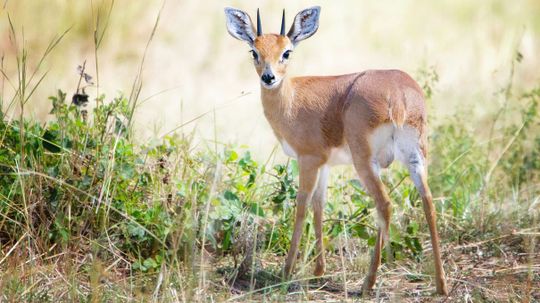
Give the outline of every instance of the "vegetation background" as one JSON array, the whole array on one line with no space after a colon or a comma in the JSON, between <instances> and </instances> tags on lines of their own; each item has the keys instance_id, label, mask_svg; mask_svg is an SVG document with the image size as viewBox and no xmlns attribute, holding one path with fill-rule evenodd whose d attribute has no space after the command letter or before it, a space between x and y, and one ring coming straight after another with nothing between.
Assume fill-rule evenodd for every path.
<instances>
[{"instance_id":1,"label":"vegetation background","mask_svg":"<svg viewBox=\"0 0 540 303\"><path fill-rule=\"evenodd\" d=\"M372 204L348 167L334 170L327 208L325 231L330 261L328 276L322 281L310 281L313 252L313 232L307 223L301 265L293 283L281 283L277 277L290 236L289 224L294 208L296 165L283 156L261 111L258 84L247 46L227 35L222 7L235 6L253 14L260 7L264 31L277 32L282 8L287 9L287 25L298 10L315 4L309 1L206 1L60 1L3 0L0 4L0 95L2 114L0 133L0 289L2 301L178 301L355 299L365 270L373 235ZM321 2L322 10L319 32L296 49L290 67L291 75L342 74L373 68L398 68L411 73L423 87L428 97L431 131L431 184L436 200L453 301L540 301L540 270L538 236L540 176L540 119L537 105L540 94L540 2L532 0L506 1L359 1ZM418 198L404 171L397 165L383 177L394 201L392 244L395 260L384 264L377 290L366 300L446 300L432 296L430 249ZM89 95L87 106L76 106L72 95ZM93 80L85 81L76 69L80 65Z\"/></svg>"}]
</instances>

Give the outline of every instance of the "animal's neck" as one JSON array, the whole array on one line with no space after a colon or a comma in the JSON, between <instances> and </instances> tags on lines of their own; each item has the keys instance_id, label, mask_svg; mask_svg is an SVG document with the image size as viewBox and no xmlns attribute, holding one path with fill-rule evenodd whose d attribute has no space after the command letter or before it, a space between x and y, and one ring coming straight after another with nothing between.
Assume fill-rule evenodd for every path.
<instances>
[{"instance_id":1,"label":"animal's neck","mask_svg":"<svg viewBox=\"0 0 540 303\"><path fill-rule=\"evenodd\" d=\"M261 97L264 110L266 114L274 115L278 114L288 116L294 115L294 99L295 91L294 86L291 80L286 76L281 82L279 86L273 89L267 89L261 86Z\"/></svg>"}]
</instances>

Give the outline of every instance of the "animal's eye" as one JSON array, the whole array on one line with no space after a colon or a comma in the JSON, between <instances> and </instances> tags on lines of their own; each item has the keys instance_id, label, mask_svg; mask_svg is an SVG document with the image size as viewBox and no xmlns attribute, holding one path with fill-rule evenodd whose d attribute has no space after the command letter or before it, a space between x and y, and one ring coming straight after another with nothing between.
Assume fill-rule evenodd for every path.
<instances>
[{"instance_id":1,"label":"animal's eye","mask_svg":"<svg viewBox=\"0 0 540 303\"><path fill-rule=\"evenodd\" d=\"M285 60L289 59L290 54L292 51L290 50L288 50L284 52L282 56L283 60Z\"/></svg>"},{"instance_id":2,"label":"animal's eye","mask_svg":"<svg viewBox=\"0 0 540 303\"><path fill-rule=\"evenodd\" d=\"M254 50L250 50L251 53L254 60L257 61L258 61L258 55Z\"/></svg>"}]
</instances>

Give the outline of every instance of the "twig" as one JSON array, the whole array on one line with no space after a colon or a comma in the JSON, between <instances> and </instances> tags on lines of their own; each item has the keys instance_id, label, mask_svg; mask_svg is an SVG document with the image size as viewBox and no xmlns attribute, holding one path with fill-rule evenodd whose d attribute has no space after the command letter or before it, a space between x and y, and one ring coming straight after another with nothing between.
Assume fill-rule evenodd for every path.
<instances>
[{"instance_id":1,"label":"twig","mask_svg":"<svg viewBox=\"0 0 540 303\"><path fill-rule=\"evenodd\" d=\"M19 244L27 235L28 232L26 231L16 243L10 249L7 253L0 261L0 266L5 260L13 251Z\"/></svg>"},{"instance_id":2,"label":"twig","mask_svg":"<svg viewBox=\"0 0 540 303\"><path fill-rule=\"evenodd\" d=\"M487 243L492 242L506 238L513 236L522 235L539 235L540 233L536 233L524 232L527 230L536 229L538 228L531 228L529 229L525 229L521 231L514 232L485 240L480 241L472 243L462 245L454 247L452 247L452 250L457 250L469 248L479 246Z\"/></svg>"}]
</instances>

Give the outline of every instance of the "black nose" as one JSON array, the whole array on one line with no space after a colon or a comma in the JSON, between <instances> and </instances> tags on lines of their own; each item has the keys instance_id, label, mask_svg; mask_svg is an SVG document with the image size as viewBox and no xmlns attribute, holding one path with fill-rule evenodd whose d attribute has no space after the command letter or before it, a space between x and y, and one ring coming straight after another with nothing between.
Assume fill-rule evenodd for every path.
<instances>
[{"instance_id":1,"label":"black nose","mask_svg":"<svg viewBox=\"0 0 540 303\"><path fill-rule=\"evenodd\" d=\"M265 74L267 73L263 74L261 78L263 82L267 84L271 84L275 79L275 76L272 74Z\"/></svg>"}]
</instances>

